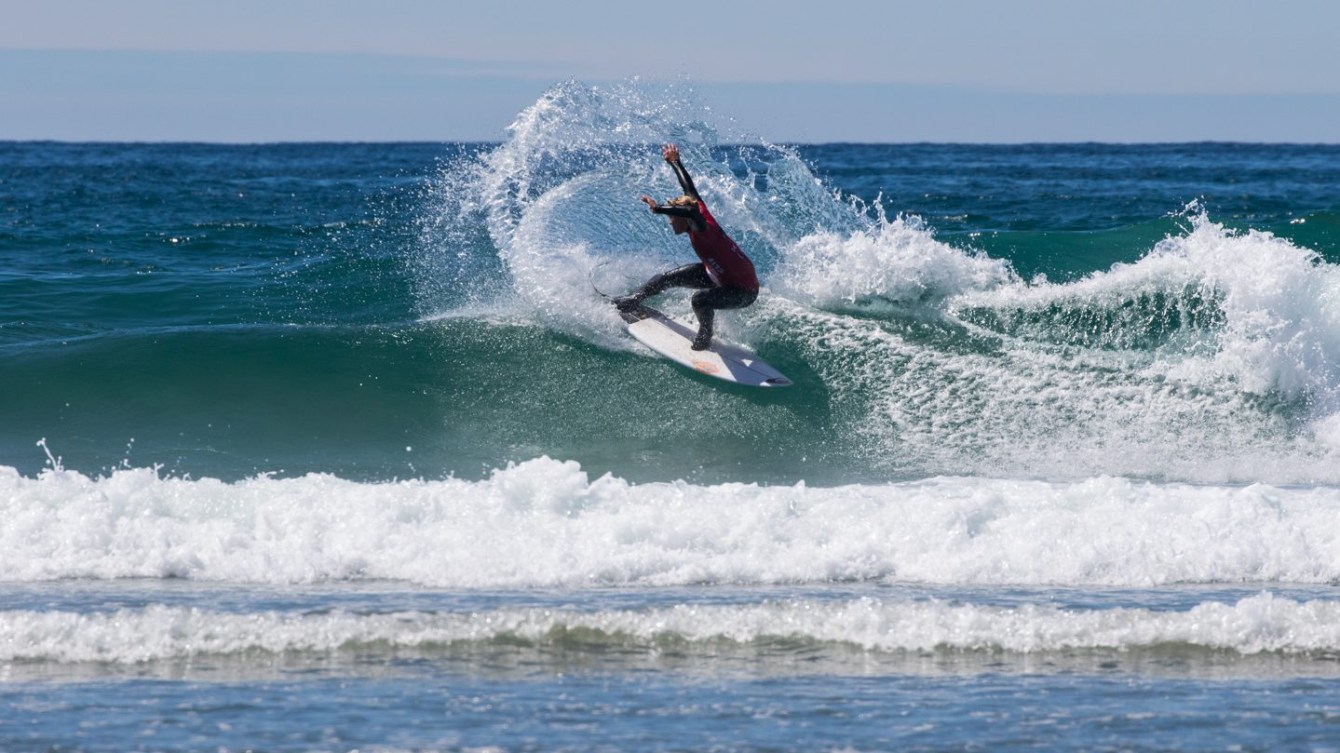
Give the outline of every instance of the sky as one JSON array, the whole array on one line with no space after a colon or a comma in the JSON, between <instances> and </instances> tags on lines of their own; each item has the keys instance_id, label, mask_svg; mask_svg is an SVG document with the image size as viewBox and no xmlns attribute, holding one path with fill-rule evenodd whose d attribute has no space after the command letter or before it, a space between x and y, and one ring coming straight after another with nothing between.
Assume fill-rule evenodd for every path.
<instances>
[{"instance_id":1,"label":"sky","mask_svg":"<svg viewBox=\"0 0 1340 753\"><path fill-rule=\"evenodd\" d=\"M520 2L510 0L0 0L0 139L98 141L498 141L521 111L557 82L572 80L598 85L629 80L679 82L742 129L774 142L1266 141L1340 143L1340 4L1331 0L830 0L720 0L704 3L579 0Z\"/></svg>"}]
</instances>

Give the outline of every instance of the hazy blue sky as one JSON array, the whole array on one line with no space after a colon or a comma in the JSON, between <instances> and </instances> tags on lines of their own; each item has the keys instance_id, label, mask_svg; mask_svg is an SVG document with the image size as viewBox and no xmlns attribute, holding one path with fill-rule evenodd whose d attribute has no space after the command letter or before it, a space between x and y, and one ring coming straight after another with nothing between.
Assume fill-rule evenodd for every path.
<instances>
[{"instance_id":1,"label":"hazy blue sky","mask_svg":"<svg viewBox=\"0 0 1340 753\"><path fill-rule=\"evenodd\" d=\"M556 81L574 79L595 84L632 78L687 80L707 103L749 130L773 141L1114 141L1235 140L1340 142L1340 3L1329 0L837 0L806 2L747 0L696 3L590 0L539 3L493 0L0 0L0 139L276 141L281 140L497 140L517 113Z\"/></svg>"}]
</instances>

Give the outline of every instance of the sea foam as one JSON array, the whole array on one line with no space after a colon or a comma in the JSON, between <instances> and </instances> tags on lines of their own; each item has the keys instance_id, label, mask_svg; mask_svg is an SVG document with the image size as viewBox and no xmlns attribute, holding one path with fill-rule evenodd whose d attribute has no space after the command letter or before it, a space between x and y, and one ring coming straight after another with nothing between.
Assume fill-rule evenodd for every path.
<instances>
[{"instance_id":1,"label":"sea foam","mask_svg":"<svg viewBox=\"0 0 1340 753\"><path fill-rule=\"evenodd\" d=\"M862 229L844 232L824 231L811 234L782 249L783 260L768 282L776 292L812 306L832 308L878 300L902 306L934 308L953 296L985 290L1019 282L1008 262L959 249L935 238L934 233L916 217L899 217L890 221L881 215L868 221Z\"/></svg>"},{"instance_id":2,"label":"sea foam","mask_svg":"<svg viewBox=\"0 0 1340 753\"><path fill-rule=\"evenodd\" d=\"M1188 384L1208 386L1229 380L1242 391L1255 394L1278 393L1288 398L1307 398L1328 414L1340 409L1340 272L1314 252L1267 232L1230 230L1193 206L1185 233L1167 236L1135 264L1120 264L1072 283L1024 285L967 291L954 305L959 308L979 306L1016 311L1126 309L1135 315L1109 326L1150 329L1161 312L1149 309L1151 299L1182 308L1175 320L1180 328L1204 330L1172 341L1173 347L1155 348L1152 371ZM1053 316L1043 326L1063 329L1065 320ZM1040 326L1028 334L1047 338ZM1091 326L1092 319L1070 319ZM1188 311L1188 301L1202 310Z\"/></svg>"},{"instance_id":3,"label":"sea foam","mask_svg":"<svg viewBox=\"0 0 1340 753\"><path fill-rule=\"evenodd\" d=\"M1340 483L1336 416L1340 408L1340 271L1315 253L1269 233L1227 229L1192 206L1182 231L1164 238L1140 259L1066 283L1020 279L1005 262L942 242L914 218L877 218L863 231L814 233L784 250L784 260L769 279L769 295L747 316L762 336L793 344L831 392L851 436L861 437L873 467L987 476L1012 473L1047 477L1138 475L1205 483Z\"/></svg>"},{"instance_id":4,"label":"sea foam","mask_svg":"<svg viewBox=\"0 0 1340 753\"><path fill-rule=\"evenodd\" d=\"M234 613L165 605L89 613L21 610L0 613L0 634L11 638L0 644L0 662L29 661L129 663L262 652L271 654L352 651L373 646L440 652L503 645L577 651L616 648L654 652L667 647L686 655L762 645L780 653L787 647L809 651L822 646L870 652L978 651L1028 654L1080 650L1198 649L1251 655L1265 653L1333 653L1340 650L1340 602L1297 601L1264 593L1232 603L1204 602L1183 611L1158 611L1141 608L1065 609L1048 606L1005 607L863 597L839 603L798 599L745 605L677 605L660 608L596 610L517 608L452 613L413 611L369 614L346 611Z\"/></svg>"},{"instance_id":5,"label":"sea foam","mask_svg":"<svg viewBox=\"0 0 1340 753\"><path fill-rule=\"evenodd\" d=\"M74 578L175 578L272 584L377 579L451 588L579 587L616 585L761 584L878 581L944 584L1077 584L1138 585L1256 582L1326 583L1340 580L1340 490L1332 487L1204 486L1147 482L1111 477L1065 482L944 477L913 482L825 487L744 484L634 483L608 475L593 479L576 463L541 458L494 471L487 479L360 483L322 474L286 479L261 477L235 482L166 478L149 469L122 469L100 479L56 469L31 478L0 468L0 577L11 582Z\"/></svg>"}]
</instances>

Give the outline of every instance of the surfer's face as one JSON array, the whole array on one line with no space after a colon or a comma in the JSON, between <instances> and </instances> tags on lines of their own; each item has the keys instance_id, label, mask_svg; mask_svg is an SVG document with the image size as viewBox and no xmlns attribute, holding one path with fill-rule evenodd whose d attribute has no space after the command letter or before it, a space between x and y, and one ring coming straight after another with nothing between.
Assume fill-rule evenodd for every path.
<instances>
[{"instance_id":1,"label":"surfer's face","mask_svg":"<svg viewBox=\"0 0 1340 753\"><path fill-rule=\"evenodd\" d=\"M677 235L687 232L690 228L688 220L681 217L670 217L669 219L672 230Z\"/></svg>"}]
</instances>

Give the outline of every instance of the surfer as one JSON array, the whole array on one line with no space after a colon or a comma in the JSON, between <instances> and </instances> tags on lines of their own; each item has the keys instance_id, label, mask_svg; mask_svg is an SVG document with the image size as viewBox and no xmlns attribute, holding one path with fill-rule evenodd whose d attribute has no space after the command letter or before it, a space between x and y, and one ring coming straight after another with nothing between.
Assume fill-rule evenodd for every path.
<instances>
[{"instance_id":1,"label":"surfer","mask_svg":"<svg viewBox=\"0 0 1340 753\"><path fill-rule=\"evenodd\" d=\"M682 196L669 200L663 205L644 195L640 200L648 205L653 213L667 215L672 229L676 235L688 233L690 243L701 261L656 275L633 294L613 299L620 311L635 310L642 301L672 287L685 287L697 289L690 300L700 328L691 346L695 350L706 350L712 340L715 310L741 308L751 305L757 298L759 284L753 263L719 225L696 190L691 177L682 164L677 146L669 143L663 147L663 158L675 172L683 192Z\"/></svg>"}]
</instances>

